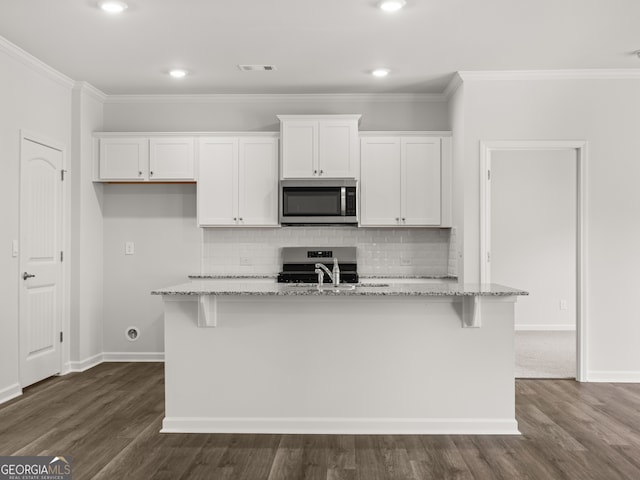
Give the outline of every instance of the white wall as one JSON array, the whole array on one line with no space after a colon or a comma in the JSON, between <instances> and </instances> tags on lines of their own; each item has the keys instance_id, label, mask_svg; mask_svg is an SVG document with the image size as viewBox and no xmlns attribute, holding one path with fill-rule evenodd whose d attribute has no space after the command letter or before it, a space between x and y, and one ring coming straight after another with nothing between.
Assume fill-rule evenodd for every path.
<instances>
[{"instance_id":1,"label":"white wall","mask_svg":"<svg viewBox=\"0 0 640 480\"><path fill-rule=\"evenodd\" d=\"M233 97L226 101L213 97L202 96L189 99L170 97L110 97L105 106L104 131L279 131L278 114L362 114L359 130L448 130L449 124L446 101L415 101L410 98L400 101L390 101L387 96L376 100L374 96L351 100L348 96L343 99L339 96L285 96L268 96L261 99Z\"/></svg>"},{"instance_id":2,"label":"white wall","mask_svg":"<svg viewBox=\"0 0 640 480\"><path fill-rule=\"evenodd\" d=\"M201 247L201 232L196 223L196 190L194 184L146 184L106 184L104 189L104 350L108 359L119 353L143 353L152 354L149 358L162 358L158 353L164 352L163 335L163 307L161 297L150 295L151 290L188 281L187 275L200 270ZM125 337L125 329L130 326L140 327L140 338L134 342L129 342ZM125 255L125 241L134 241L135 255Z\"/></svg>"},{"instance_id":3,"label":"white wall","mask_svg":"<svg viewBox=\"0 0 640 480\"><path fill-rule=\"evenodd\" d=\"M529 292L529 296L519 297L516 309L516 327L528 329L576 329L576 198L577 160L575 150L503 151L497 150L491 154L491 282L507 285L515 285ZM561 301L565 301L566 309L561 309Z\"/></svg>"},{"instance_id":4,"label":"white wall","mask_svg":"<svg viewBox=\"0 0 640 480\"><path fill-rule=\"evenodd\" d=\"M2 220L0 234L0 401L18 386L18 343L19 269L19 257L12 257L11 250L12 240L19 238L19 184L20 130L25 129L38 135L67 146L67 166L71 144L71 80L53 72L45 73L46 69L35 66L40 63L0 37L0 160L2 164L2 174L0 178L0 216ZM65 193L69 201L68 188Z\"/></svg>"},{"instance_id":5,"label":"white wall","mask_svg":"<svg viewBox=\"0 0 640 480\"><path fill-rule=\"evenodd\" d=\"M465 122L464 111L465 104L464 99L464 85L460 85L450 98L448 115L451 123L452 141L452 224L454 228L452 229L451 262L450 273L457 275L461 281L464 277L463 249L464 241L464 206L465 192L464 188L465 176L464 126Z\"/></svg>"},{"instance_id":6,"label":"white wall","mask_svg":"<svg viewBox=\"0 0 640 480\"><path fill-rule=\"evenodd\" d=\"M67 256L71 264L71 298L70 339L71 343L70 368L76 370L83 370L95 363L102 352L103 290L103 233L102 206L103 188L102 184L92 182L93 152L92 132L102 130L104 96L89 85L81 83L74 86L73 97L73 150L71 170L68 177L71 184L73 201L71 207L71 254Z\"/></svg>"},{"instance_id":7,"label":"white wall","mask_svg":"<svg viewBox=\"0 0 640 480\"><path fill-rule=\"evenodd\" d=\"M479 141L484 140L526 140L530 139L585 140L589 141L587 167L588 183L587 228L588 258L587 311L588 343L587 376L593 379L640 380L640 351L637 340L640 336L640 326L633 304L639 293L638 273L640 269L640 224L638 220L640 159L640 79L613 79L475 80L471 78L465 81L464 100L465 198L464 221L464 281L479 281Z\"/></svg>"}]
</instances>

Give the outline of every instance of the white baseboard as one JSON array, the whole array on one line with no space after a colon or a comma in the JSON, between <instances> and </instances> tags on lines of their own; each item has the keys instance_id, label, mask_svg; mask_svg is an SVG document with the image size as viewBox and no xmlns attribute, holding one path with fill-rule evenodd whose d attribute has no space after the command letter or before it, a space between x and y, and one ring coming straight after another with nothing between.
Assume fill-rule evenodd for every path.
<instances>
[{"instance_id":1,"label":"white baseboard","mask_svg":"<svg viewBox=\"0 0 640 480\"><path fill-rule=\"evenodd\" d=\"M365 434L373 434L402 435L406 434L423 435L458 434L481 435L519 435L516 420L492 419L447 419L363 418L226 418L194 417L164 417L161 433L248 433L271 434L348 434L352 435Z\"/></svg>"},{"instance_id":2,"label":"white baseboard","mask_svg":"<svg viewBox=\"0 0 640 480\"><path fill-rule=\"evenodd\" d=\"M164 352L106 352L102 354L103 362L164 362Z\"/></svg>"},{"instance_id":3,"label":"white baseboard","mask_svg":"<svg viewBox=\"0 0 640 480\"><path fill-rule=\"evenodd\" d=\"M587 371L587 381L590 382L615 383L640 383L640 371Z\"/></svg>"},{"instance_id":4,"label":"white baseboard","mask_svg":"<svg viewBox=\"0 0 640 480\"><path fill-rule=\"evenodd\" d=\"M0 404L4 403L23 394L19 383L15 384L1 390L0 391Z\"/></svg>"},{"instance_id":5,"label":"white baseboard","mask_svg":"<svg viewBox=\"0 0 640 480\"><path fill-rule=\"evenodd\" d=\"M69 369L68 372L83 372L100 364L103 363L103 356L105 356L101 353L80 361L70 361L68 365Z\"/></svg>"},{"instance_id":6,"label":"white baseboard","mask_svg":"<svg viewBox=\"0 0 640 480\"><path fill-rule=\"evenodd\" d=\"M549 324L547 325L543 324L539 325L535 324L523 324L521 325L515 324L515 331L576 331L576 325L559 325Z\"/></svg>"}]
</instances>

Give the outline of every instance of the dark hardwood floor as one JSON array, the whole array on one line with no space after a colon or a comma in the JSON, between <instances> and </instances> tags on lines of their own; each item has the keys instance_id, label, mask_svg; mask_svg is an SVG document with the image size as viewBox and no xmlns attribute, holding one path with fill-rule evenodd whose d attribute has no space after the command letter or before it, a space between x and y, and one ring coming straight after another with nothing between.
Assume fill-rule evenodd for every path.
<instances>
[{"instance_id":1,"label":"dark hardwood floor","mask_svg":"<svg viewBox=\"0 0 640 480\"><path fill-rule=\"evenodd\" d=\"M0 455L68 455L73 457L73 479L246 479L251 480L300 479L347 480L404 479L555 479L592 479L597 480L640 479L640 384L582 384L568 380L516 380L517 419L523 436L388 436L159 434L163 412L163 365L156 363L113 363L100 365L86 372L48 379L25 390L24 396L0 406Z\"/></svg>"}]
</instances>

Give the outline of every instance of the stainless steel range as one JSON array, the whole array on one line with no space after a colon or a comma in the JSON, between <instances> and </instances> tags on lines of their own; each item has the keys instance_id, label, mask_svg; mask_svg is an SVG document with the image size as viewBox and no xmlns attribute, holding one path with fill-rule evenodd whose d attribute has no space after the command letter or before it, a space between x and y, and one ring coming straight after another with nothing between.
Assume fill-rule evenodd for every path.
<instances>
[{"instance_id":1,"label":"stainless steel range","mask_svg":"<svg viewBox=\"0 0 640 480\"><path fill-rule=\"evenodd\" d=\"M338 260L340 271L340 283L358 283L359 279L357 269L357 247L282 247L282 254L283 267L276 280L281 283L318 283L318 276L315 265L319 263L325 265L330 271L334 264L334 257Z\"/></svg>"}]
</instances>

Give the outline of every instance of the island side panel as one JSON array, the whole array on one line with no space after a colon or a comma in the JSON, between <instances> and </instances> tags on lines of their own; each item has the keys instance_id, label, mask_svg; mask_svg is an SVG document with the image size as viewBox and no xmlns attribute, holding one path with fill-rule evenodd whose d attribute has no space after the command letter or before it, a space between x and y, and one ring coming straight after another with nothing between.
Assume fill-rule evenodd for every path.
<instances>
[{"instance_id":1,"label":"island side panel","mask_svg":"<svg viewBox=\"0 0 640 480\"><path fill-rule=\"evenodd\" d=\"M205 432L300 433L516 433L515 413L513 331L515 297L487 297L482 299L482 328L461 329L462 304L459 297L284 297L239 295L218 297L217 327L197 328L198 296L165 296L165 354L166 416L162 431Z\"/></svg>"}]
</instances>

